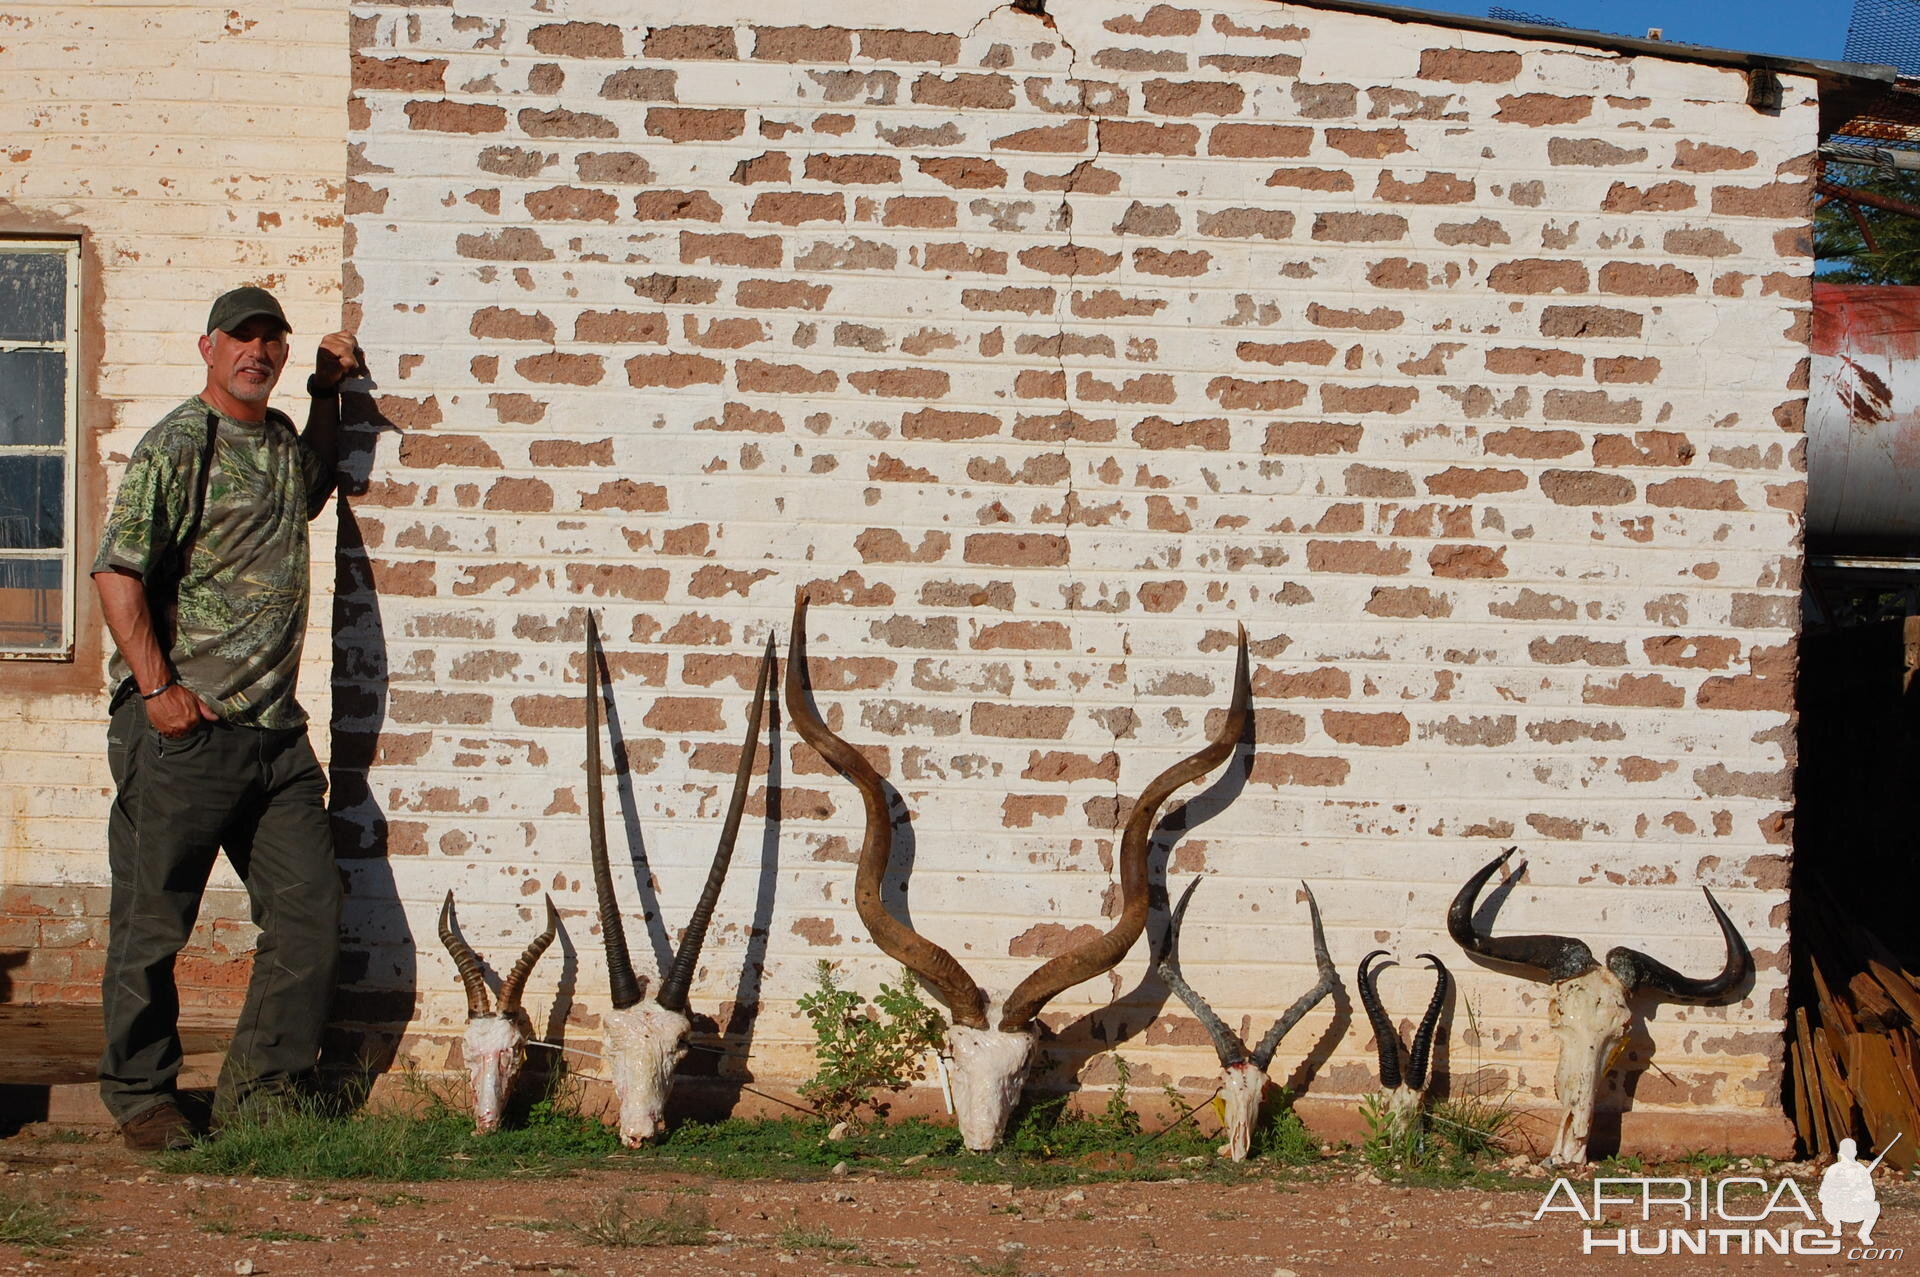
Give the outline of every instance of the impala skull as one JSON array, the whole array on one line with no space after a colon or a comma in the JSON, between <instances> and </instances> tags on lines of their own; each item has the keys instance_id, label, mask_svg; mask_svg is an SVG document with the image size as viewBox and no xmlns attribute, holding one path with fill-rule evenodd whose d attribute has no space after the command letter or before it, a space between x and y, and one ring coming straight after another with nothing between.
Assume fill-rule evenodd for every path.
<instances>
[{"instance_id":1,"label":"impala skull","mask_svg":"<svg viewBox=\"0 0 1920 1277\"><path fill-rule=\"evenodd\" d=\"M1550 982L1549 1025L1561 1044L1555 1093L1563 1108L1550 1158L1555 1163L1585 1163L1597 1097L1632 1021L1627 998L1638 989L1650 989L1676 1001L1707 1003L1722 1001L1751 975L1754 965L1745 941L1708 889L1702 889L1723 937L1726 955L1722 972L1707 979L1691 979L1641 952L1622 946L1610 949L1602 966L1582 940L1552 935L1495 937L1476 928L1473 917L1483 885L1518 849L1510 848L1471 876L1455 896L1448 913L1448 931L1467 951L1512 967L1532 978Z\"/></svg>"},{"instance_id":2,"label":"impala skull","mask_svg":"<svg viewBox=\"0 0 1920 1277\"><path fill-rule=\"evenodd\" d=\"M454 891L448 890L439 916L438 935L454 960L464 986L468 1003L468 1017L462 1043L463 1060L468 1070L476 1136L497 1130L529 1033L521 1000L527 977L557 934L557 916L550 897L545 899L546 930L531 942L500 985L498 1012L492 1012L479 957L455 929Z\"/></svg>"},{"instance_id":3,"label":"impala skull","mask_svg":"<svg viewBox=\"0 0 1920 1277\"><path fill-rule=\"evenodd\" d=\"M1148 913L1147 861L1155 819L1166 800L1183 785L1199 779L1228 758L1250 719L1250 688L1246 636L1241 629L1232 702L1220 729L1208 745L1165 771L1144 789L1127 818L1119 855L1122 903L1118 922L1109 931L1047 961L1018 985L1004 1003L997 1028L988 1027L986 994L950 953L894 918L883 904L882 889L894 841L885 783L860 751L832 732L810 705L804 689L806 597L798 594L784 686L788 717L802 738L862 794L865 816L865 833L856 875L855 908L879 948L913 972L949 1009L953 1096L958 1124L968 1149L987 1152L999 1142L1008 1116L1021 1091L1038 1037L1037 1018L1046 1003L1063 991L1114 968L1143 932Z\"/></svg>"},{"instance_id":4,"label":"impala skull","mask_svg":"<svg viewBox=\"0 0 1920 1277\"><path fill-rule=\"evenodd\" d=\"M1318 981L1286 1010L1252 1051L1239 1035L1226 1025L1198 992L1185 979L1177 953L1186 910L1202 878L1196 877L1184 892L1169 921L1164 951L1155 968L1172 991L1190 1008L1208 1034L1223 1068L1221 1093L1229 1155L1234 1162L1246 1159L1268 1081L1268 1069L1282 1039L1310 1010L1338 987L1338 976L1329 955L1316 902L1310 889L1302 883L1310 915Z\"/></svg>"},{"instance_id":5,"label":"impala skull","mask_svg":"<svg viewBox=\"0 0 1920 1277\"><path fill-rule=\"evenodd\" d=\"M1409 1048L1386 1012L1377 992L1377 973L1393 961L1372 965L1375 958L1389 956L1385 949L1370 952L1360 962L1357 977L1360 998L1375 1035L1379 1077L1387 1096L1387 1114L1397 1133L1408 1133L1417 1125L1430 1080L1429 1065L1433 1044L1450 986L1450 974L1437 956L1425 952L1416 956L1428 961L1436 972L1434 990ZM1400 1056L1405 1048L1407 1059L1403 1072Z\"/></svg>"},{"instance_id":6,"label":"impala skull","mask_svg":"<svg viewBox=\"0 0 1920 1277\"><path fill-rule=\"evenodd\" d=\"M687 1052L692 1023L687 1013L688 996L701 948L728 868L745 807L766 695L772 680L775 648L770 636L763 656L730 799L710 872L675 955L654 996L644 999L633 967L610 871L600 775L600 740L597 626L589 613L586 662L587 707L586 790L591 856L602 936L606 952L611 1008L605 1013L604 1046L619 1109L620 1138L626 1147L636 1148L664 1130L664 1113L676 1066Z\"/></svg>"}]
</instances>

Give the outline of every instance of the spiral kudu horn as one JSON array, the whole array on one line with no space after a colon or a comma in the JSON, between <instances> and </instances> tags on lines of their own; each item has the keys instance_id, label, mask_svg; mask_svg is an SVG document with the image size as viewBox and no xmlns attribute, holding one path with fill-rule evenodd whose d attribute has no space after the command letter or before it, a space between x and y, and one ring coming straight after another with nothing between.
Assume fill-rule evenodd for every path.
<instances>
[{"instance_id":1,"label":"spiral kudu horn","mask_svg":"<svg viewBox=\"0 0 1920 1277\"><path fill-rule=\"evenodd\" d=\"M454 892L448 889L439 916L438 935L454 960L465 990L468 1004L468 1015L470 1019L491 1014L488 993L479 959L471 947L454 931Z\"/></svg>"},{"instance_id":2,"label":"spiral kudu horn","mask_svg":"<svg viewBox=\"0 0 1920 1277\"><path fill-rule=\"evenodd\" d=\"M803 684L806 666L805 625L807 598L797 591L784 687L788 718L803 739L861 793L865 812L865 832L856 874L855 901L859 916L880 949L921 979L948 1007L954 1024L979 1029L986 1028L986 995L951 954L893 917L885 907L881 893L893 846L892 819L884 783L864 755L829 729L809 703Z\"/></svg>"},{"instance_id":3,"label":"spiral kudu horn","mask_svg":"<svg viewBox=\"0 0 1920 1277\"><path fill-rule=\"evenodd\" d=\"M745 738L742 744L730 800L712 865L701 895L689 920L678 952L657 993L656 1000L664 1009L685 1012L689 989L717 899L727 872L743 815L755 759L761 721L775 662L775 641L770 634L760 665Z\"/></svg>"},{"instance_id":4,"label":"spiral kudu horn","mask_svg":"<svg viewBox=\"0 0 1920 1277\"><path fill-rule=\"evenodd\" d=\"M588 611L586 626L586 739L585 762L586 797L591 859L601 931L606 953L610 998L614 1007L622 1009L636 1005L642 997L630 955L608 861L608 847L600 775L600 728L599 641L595 617Z\"/></svg>"},{"instance_id":5,"label":"spiral kudu horn","mask_svg":"<svg viewBox=\"0 0 1920 1277\"><path fill-rule=\"evenodd\" d=\"M1064 990L1113 968L1125 955L1143 932L1149 910L1148 857L1155 821L1164 802L1183 785L1202 777L1228 758L1247 727L1251 716L1249 659L1245 626L1238 629L1236 665L1231 703L1218 731L1205 746L1168 768L1148 784L1131 809L1121 840L1120 855L1122 906L1119 920L1108 932L1051 959L1021 982L1008 998L999 1023L1002 1031L1015 1031L1033 1022L1045 1004Z\"/></svg>"},{"instance_id":6,"label":"spiral kudu horn","mask_svg":"<svg viewBox=\"0 0 1920 1277\"><path fill-rule=\"evenodd\" d=\"M550 896L544 896L546 921L545 930L530 943L502 982L499 995L501 1016L511 1015L521 1010L521 1000L525 984L538 960L556 937L558 928L558 916Z\"/></svg>"}]
</instances>

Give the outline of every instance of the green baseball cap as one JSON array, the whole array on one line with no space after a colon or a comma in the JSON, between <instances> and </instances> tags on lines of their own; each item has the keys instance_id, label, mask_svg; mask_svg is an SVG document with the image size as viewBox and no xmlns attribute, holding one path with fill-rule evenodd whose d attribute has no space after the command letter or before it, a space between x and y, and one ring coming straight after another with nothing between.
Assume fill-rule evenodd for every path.
<instances>
[{"instance_id":1,"label":"green baseball cap","mask_svg":"<svg viewBox=\"0 0 1920 1277\"><path fill-rule=\"evenodd\" d=\"M251 318L265 316L277 321L287 332L291 332L291 327L277 299L265 289L253 286L245 286L228 291L215 300L209 312L206 329L208 333L218 330L231 333Z\"/></svg>"}]
</instances>

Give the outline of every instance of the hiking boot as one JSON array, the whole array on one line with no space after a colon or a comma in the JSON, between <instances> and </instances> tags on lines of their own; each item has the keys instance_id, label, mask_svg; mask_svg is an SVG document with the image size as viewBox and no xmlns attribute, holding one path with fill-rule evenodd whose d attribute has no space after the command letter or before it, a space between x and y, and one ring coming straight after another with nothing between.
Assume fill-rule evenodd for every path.
<instances>
[{"instance_id":1,"label":"hiking boot","mask_svg":"<svg viewBox=\"0 0 1920 1277\"><path fill-rule=\"evenodd\" d=\"M195 1133L191 1123L176 1103L170 1098L143 1110L118 1128L126 1148L143 1152L178 1151L191 1147L195 1140Z\"/></svg>"}]
</instances>

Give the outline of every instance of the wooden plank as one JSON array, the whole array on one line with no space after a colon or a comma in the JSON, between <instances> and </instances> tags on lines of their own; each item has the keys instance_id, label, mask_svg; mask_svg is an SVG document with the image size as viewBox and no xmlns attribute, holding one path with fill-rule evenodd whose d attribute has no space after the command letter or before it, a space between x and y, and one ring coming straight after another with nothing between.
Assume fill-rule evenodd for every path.
<instances>
[{"instance_id":1,"label":"wooden plank","mask_svg":"<svg viewBox=\"0 0 1920 1277\"><path fill-rule=\"evenodd\" d=\"M1920 1129L1920 1114L1915 1113L1886 1037L1876 1033L1864 1032L1851 1035L1844 1043L1850 1085L1871 1139L1871 1148L1861 1152L1886 1153L1886 1161L1904 1170L1912 1170L1918 1157L1911 1138L1896 1140L1897 1136Z\"/></svg>"},{"instance_id":2,"label":"wooden plank","mask_svg":"<svg viewBox=\"0 0 1920 1277\"><path fill-rule=\"evenodd\" d=\"M1920 988L1916 988L1913 978L1906 972L1874 955L1868 959L1868 970L1891 998L1906 1014L1910 1024L1920 1025Z\"/></svg>"},{"instance_id":3,"label":"wooden plank","mask_svg":"<svg viewBox=\"0 0 1920 1277\"><path fill-rule=\"evenodd\" d=\"M1789 1104L1801 1151L1805 1155L1813 1155L1817 1147L1813 1109L1819 1101L1812 1093L1807 1074L1806 1062L1797 1038L1790 1036L1787 1042L1787 1058L1789 1093Z\"/></svg>"},{"instance_id":4,"label":"wooden plank","mask_svg":"<svg viewBox=\"0 0 1920 1277\"><path fill-rule=\"evenodd\" d=\"M1806 1008L1800 1007L1794 1011L1795 1032L1793 1045L1806 1088L1808 1116L1814 1132L1814 1139L1806 1150L1823 1158L1832 1156L1836 1138L1831 1129L1828 1104L1812 1052L1811 1033Z\"/></svg>"},{"instance_id":5,"label":"wooden plank","mask_svg":"<svg viewBox=\"0 0 1920 1277\"><path fill-rule=\"evenodd\" d=\"M1854 1099L1830 1042L1827 1028L1815 1027L1811 1040L1812 1055L1819 1074L1821 1088L1829 1116L1829 1124L1835 1141L1855 1136L1857 1128Z\"/></svg>"},{"instance_id":6,"label":"wooden plank","mask_svg":"<svg viewBox=\"0 0 1920 1277\"><path fill-rule=\"evenodd\" d=\"M1816 955L1809 955L1809 969L1815 985L1822 1026L1843 1037L1857 1032L1859 1027L1849 1006L1834 996L1823 973L1821 963Z\"/></svg>"}]
</instances>

